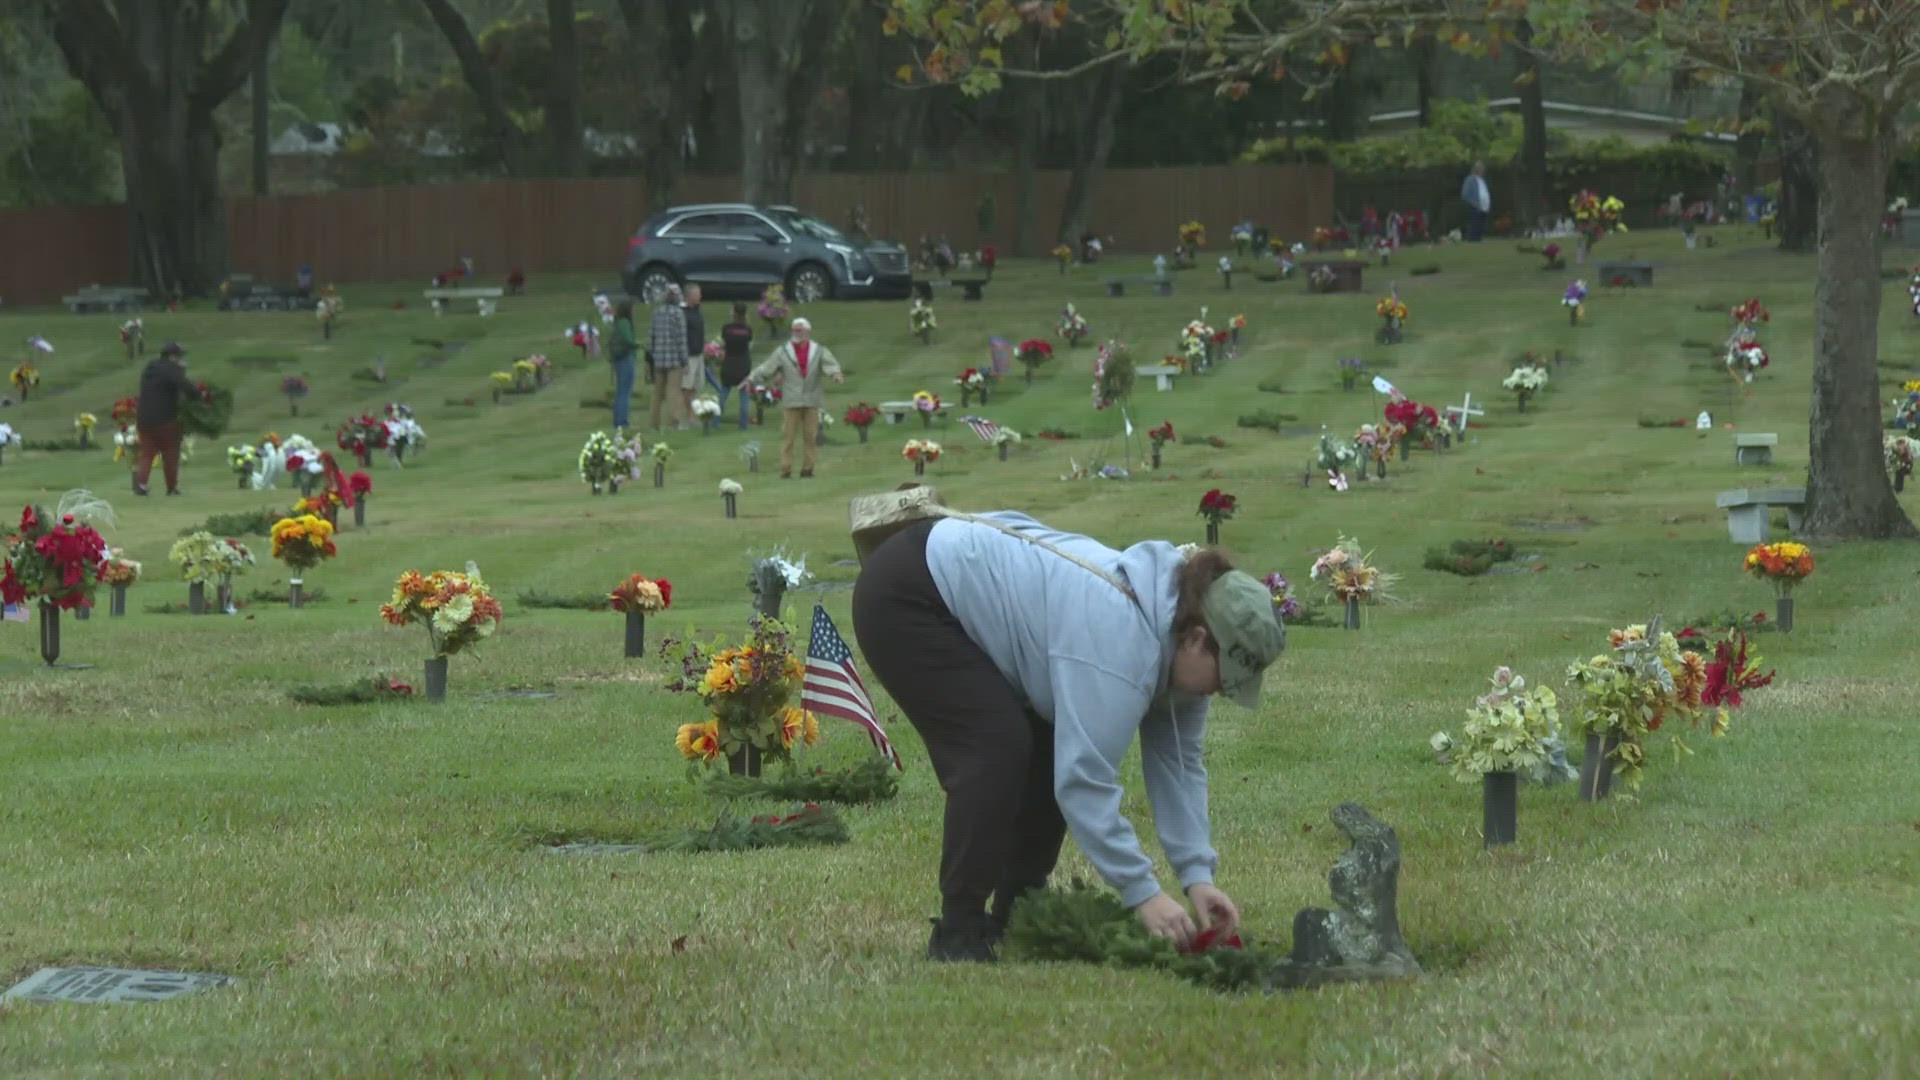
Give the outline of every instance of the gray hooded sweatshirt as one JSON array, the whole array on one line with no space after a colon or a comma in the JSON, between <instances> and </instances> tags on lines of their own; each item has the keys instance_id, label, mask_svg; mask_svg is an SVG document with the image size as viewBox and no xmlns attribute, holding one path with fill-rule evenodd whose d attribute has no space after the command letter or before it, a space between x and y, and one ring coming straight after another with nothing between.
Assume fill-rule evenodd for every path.
<instances>
[{"instance_id":1,"label":"gray hooded sweatshirt","mask_svg":"<svg viewBox=\"0 0 1920 1080\"><path fill-rule=\"evenodd\" d=\"M1121 806L1118 769L1137 731L1145 783L1162 846L1182 888L1212 880L1218 859L1210 841L1207 778L1201 752L1210 698L1176 691L1168 686L1180 554L1173 545L1155 540L1116 551L1084 536L1058 532L1021 513L980 514L1051 544L1126 582L1138 596L1138 604L1101 577L1070 560L985 525L950 518L935 525L927 543L927 565L943 599L967 633L1034 710L1054 726L1054 795L1077 843L1130 908L1161 891L1152 866Z\"/></svg>"}]
</instances>

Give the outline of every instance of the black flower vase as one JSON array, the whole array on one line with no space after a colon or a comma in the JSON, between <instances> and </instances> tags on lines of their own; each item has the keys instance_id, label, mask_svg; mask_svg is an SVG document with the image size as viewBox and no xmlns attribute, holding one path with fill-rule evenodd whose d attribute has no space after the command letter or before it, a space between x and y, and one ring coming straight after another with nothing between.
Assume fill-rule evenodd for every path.
<instances>
[{"instance_id":1,"label":"black flower vase","mask_svg":"<svg viewBox=\"0 0 1920 1080\"><path fill-rule=\"evenodd\" d=\"M1590 732L1586 737L1585 750L1580 772L1580 798L1585 801L1600 801L1610 797L1614 773L1611 758L1620 741L1617 733L1610 732L1604 735Z\"/></svg>"},{"instance_id":2,"label":"black flower vase","mask_svg":"<svg viewBox=\"0 0 1920 1080\"><path fill-rule=\"evenodd\" d=\"M598 483L592 483L590 486L591 494L597 496L601 494L601 485Z\"/></svg>"},{"instance_id":3,"label":"black flower vase","mask_svg":"<svg viewBox=\"0 0 1920 1080\"><path fill-rule=\"evenodd\" d=\"M1219 523L1214 521L1208 521L1206 524L1206 544L1211 547L1219 544Z\"/></svg>"},{"instance_id":4,"label":"black flower vase","mask_svg":"<svg viewBox=\"0 0 1920 1080\"><path fill-rule=\"evenodd\" d=\"M925 463L924 459L914 460L914 472L916 476L922 476L925 472Z\"/></svg>"},{"instance_id":5,"label":"black flower vase","mask_svg":"<svg viewBox=\"0 0 1920 1080\"><path fill-rule=\"evenodd\" d=\"M749 473L757 473L758 469L758 454L749 454L747 459L748 467Z\"/></svg>"},{"instance_id":6,"label":"black flower vase","mask_svg":"<svg viewBox=\"0 0 1920 1080\"><path fill-rule=\"evenodd\" d=\"M639 658L644 656L644 613L639 611L628 611L625 616L625 658Z\"/></svg>"},{"instance_id":7,"label":"black flower vase","mask_svg":"<svg viewBox=\"0 0 1920 1080\"><path fill-rule=\"evenodd\" d=\"M1896 494L1903 493L1907 474L1904 471L1895 473L1893 481L1894 490Z\"/></svg>"},{"instance_id":8,"label":"black flower vase","mask_svg":"<svg viewBox=\"0 0 1920 1080\"><path fill-rule=\"evenodd\" d=\"M296 418L299 416L299 407L297 401L290 401L290 416Z\"/></svg>"},{"instance_id":9,"label":"black flower vase","mask_svg":"<svg viewBox=\"0 0 1920 1080\"><path fill-rule=\"evenodd\" d=\"M1385 455L1375 458L1376 472L1378 478L1384 480L1387 476L1387 467Z\"/></svg>"},{"instance_id":10,"label":"black flower vase","mask_svg":"<svg viewBox=\"0 0 1920 1080\"><path fill-rule=\"evenodd\" d=\"M758 778L762 775L762 754L758 747L748 746L728 755L728 771L730 775Z\"/></svg>"},{"instance_id":11,"label":"black flower vase","mask_svg":"<svg viewBox=\"0 0 1920 1080\"><path fill-rule=\"evenodd\" d=\"M1008 461L1011 443L1003 442L998 445L998 459L1003 462Z\"/></svg>"},{"instance_id":12,"label":"black flower vase","mask_svg":"<svg viewBox=\"0 0 1920 1080\"><path fill-rule=\"evenodd\" d=\"M303 497L311 497L315 483L315 479L314 475L303 470L299 482L300 487Z\"/></svg>"},{"instance_id":13,"label":"black flower vase","mask_svg":"<svg viewBox=\"0 0 1920 1080\"><path fill-rule=\"evenodd\" d=\"M723 498L726 519L735 519L737 515L737 496L733 493L724 493Z\"/></svg>"},{"instance_id":14,"label":"black flower vase","mask_svg":"<svg viewBox=\"0 0 1920 1080\"><path fill-rule=\"evenodd\" d=\"M203 582L195 582L190 584L189 590L188 609L190 614L195 615L205 614L205 590Z\"/></svg>"},{"instance_id":15,"label":"black flower vase","mask_svg":"<svg viewBox=\"0 0 1920 1080\"><path fill-rule=\"evenodd\" d=\"M115 585L111 587L110 602L110 617L124 617L125 613L126 591L126 585Z\"/></svg>"},{"instance_id":16,"label":"black flower vase","mask_svg":"<svg viewBox=\"0 0 1920 1080\"><path fill-rule=\"evenodd\" d=\"M246 490L250 484L250 471L243 471L237 475L237 490Z\"/></svg>"},{"instance_id":17,"label":"black flower vase","mask_svg":"<svg viewBox=\"0 0 1920 1080\"><path fill-rule=\"evenodd\" d=\"M989 403L990 391L990 387L983 386L980 390L980 404L984 407Z\"/></svg>"},{"instance_id":18,"label":"black flower vase","mask_svg":"<svg viewBox=\"0 0 1920 1080\"><path fill-rule=\"evenodd\" d=\"M1344 629L1359 631L1361 628L1360 602L1358 596L1350 596L1345 599L1345 610Z\"/></svg>"},{"instance_id":19,"label":"black flower vase","mask_svg":"<svg viewBox=\"0 0 1920 1080\"><path fill-rule=\"evenodd\" d=\"M432 657L425 661L425 673L426 697L429 702L439 703L445 700L447 685L449 658L443 655Z\"/></svg>"},{"instance_id":20,"label":"black flower vase","mask_svg":"<svg viewBox=\"0 0 1920 1080\"><path fill-rule=\"evenodd\" d=\"M962 387L962 407L965 408L969 406L971 402L971 388L964 385Z\"/></svg>"},{"instance_id":21,"label":"black flower vase","mask_svg":"<svg viewBox=\"0 0 1920 1080\"><path fill-rule=\"evenodd\" d=\"M757 614L770 619L779 619L784 597L784 587L765 591L755 591L753 607Z\"/></svg>"},{"instance_id":22,"label":"black flower vase","mask_svg":"<svg viewBox=\"0 0 1920 1080\"><path fill-rule=\"evenodd\" d=\"M608 495L618 494L620 479L616 476L608 479Z\"/></svg>"},{"instance_id":23,"label":"black flower vase","mask_svg":"<svg viewBox=\"0 0 1920 1080\"><path fill-rule=\"evenodd\" d=\"M303 583L298 579L292 579L289 583L289 601L290 609L297 610L303 608Z\"/></svg>"},{"instance_id":24,"label":"black flower vase","mask_svg":"<svg viewBox=\"0 0 1920 1080\"><path fill-rule=\"evenodd\" d=\"M755 402L755 425L764 425L764 403L760 402Z\"/></svg>"},{"instance_id":25,"label":"black flower vase","mask_svg":"<svg viewBox=\"0 0 1920 1080\"><path fill-rule=\"evenodd\" d=\"M1528 392L1521 392L1517 395L1518 407L1518 412L1522 414L1526 413L1526 408L1529 396Z\"/></svg>"},{"instance_id":26,"label":"black flower vase","mask_svg":"<svg viewBox=\"0 0 1920 1080\"><path fill-rule=\"evenodd\" d=\"M56 605L42 601L40 605L39 619L40 647L41 656L47 665L51 667L58 661L61 649L59 609Z\"/></svg>"},{"instance_id":27,"label":"black flower vase","mask_svg":"<svg viewBox=\"0 0 1920 1080\"><path fill-rule=\"evenodd\" d=\"M407 446L405 442L397 443L393 446L393 454L397 464L403 464Z\"/></svg>"},{"instance_id":28,"label":"black flower vase","mask_svg":"<svg viewBox=\"0 0 1920 1080\"><path fill-rule=\"evenodd\" d=\"M77 621L86 621L90 619L91 606L80 606L73 609L74 616Z\"/></svg>"},{"instance_id":29,"label":"black flower vase","mask_svg":"<svg viewBox=\"0 0 1920 1080\"><path fill-rule=\"evenodd\" d=\"M1776 626L1780 632L1791 632L1793 628L1794 604L1794 598L1789 594L1781 594L1776 601Z\"/></svg>"},{"instance_id":30,"label":"black flower vase","mask_svg":"<svg viewBox=\"0 0 1920 1080\"><path fill-rule=\"evenodd\" d=\"M923 428L930 428L933 415L933 410L922 410L920 414L923 424Z\"/></svg>"},{"instance_id":31,"label":"black flower vase","mask_svg":"<svg viewBox=\"0 0 1920 1080\"><path fill-rule=\"evenodd\" d=\"M1410 455L1410 439L1402 439L1399 444L1399 457L1402 462L1408 462Z\"/></svg>"},{"instance_id":32,"label":"black flower vase","mask_svg":"<svg viewBox=\"0 0 1920 1080\"><path fill-rule=\"evenodd\" d=\"M656 488L664 488L665 467L661 464L656 464L654 468L654 484Z\"/></svg>"},{"instance_id":33,"label":"black flower vase","mask_svg":"<svg viewBox=\"0 0 1920 1080\"><path fill-rule=\"evenodd\" d=\"M1452 432L1444 430L1440 434L1440 445L1442 450L1450 450L1453 441Z\"/></svg>"},{"instance_id":34,"label":"black flower vase","mask_svg":"<svg viewBox=\"0 0 1920 1080\"><path fill-rule=\"evenodd\" d=\"M1160 445L1154 444L1151 448L1151 467L1158 470L1161 466L1162 453Z\"/></svg>"},{"instance_id":35,"label":"black flower vase","mask_svg":"<svg viewBox=\"0 0 1920 1080\"><path fill-rule=\"evenodd\" d=\"M1488 850L1515 842L1517 834L1517 806L1518 774L1511 771L1487 773L1483 775L1483 828L1484 846Z\"/></svg>"},{"instance_id":36,"label":"black flower vase","mask_svg":"<svg viewBox=\"0 0 1920 1080\"><path fill-rule=\"evenodd\" d=\"M863 425L857 428L859 441L863 445L868 443L869 435L869 430L867 426Z\"/></svg>"},{"instance_id":37,"label":"black flower vase","mask_svg":"<svg viewBox=\"0 0 1920 1080\"><path fill-rule=\"evenodd\" d=\"M365 528L366 496L362 495L356 499L354 507L354 527L359 528Z\"/></svg>"}]
</instances>

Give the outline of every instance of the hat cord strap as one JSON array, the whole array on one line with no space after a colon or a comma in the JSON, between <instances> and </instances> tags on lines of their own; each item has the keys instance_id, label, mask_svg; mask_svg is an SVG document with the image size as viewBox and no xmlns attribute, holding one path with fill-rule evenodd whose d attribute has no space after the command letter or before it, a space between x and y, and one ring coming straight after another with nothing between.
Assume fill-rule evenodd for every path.
<instances>
[{"instance_id":1,"label":"hat cord strap","mask_svg":"<svg viewBox=\"0 0 1920 1080\"><path fill-rule=\"evenodd\" d=\"M1130 586L1112 574L1092 564L1045 541L1026 534L997 521L976 515L941 508L935 512L941 516L985 525L1052 553L1077 565L1101 578L1137 604L1138 596Z\"/></svg>"}]
</instances>

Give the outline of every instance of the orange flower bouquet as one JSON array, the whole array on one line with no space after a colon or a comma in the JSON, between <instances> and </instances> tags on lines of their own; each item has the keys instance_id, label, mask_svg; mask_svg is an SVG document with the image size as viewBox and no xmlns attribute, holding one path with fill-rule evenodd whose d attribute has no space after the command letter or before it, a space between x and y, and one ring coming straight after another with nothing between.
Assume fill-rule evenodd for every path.
<instances>
[{"instance_id":1,"label":"orange flower bouquet","mask_svg":"<svg viewBox=\"0 0 1920 1080\"><path fill-rule=\"evenodd\" d=\"M610 607L626 616L626 634L625 657L636 658L644 655L644 619L647 614L660 612L670 606L672 587L668 579L650 579L636 573L616 587L609 595Z\"/></svg>"},{"instance_id":2,"label":"orange flower bouquet","mask_svg":"<svg viewBox=\"0 0 1920 1080\"><path fill-rule=\"evenodd\" d=\"M444 701L448 658L477 644L494 633L502 619L502 608L478 573L477 569L470 561L467 572L437 571L425 577L412 569L400 575L390 603L381 606L381 617L392 626L419 624L427 627L435 654L426 663L428 701Z\"/></svg>"},{"instance_id":3,"label":"orange flower bouquet","mask_svg":"<svg viewBox=\"0 0 1920 1080\"><path fill-rule=\"evenodd\" d=\"M1791 590L1813 572L1815 563L1811 549L1802 543L1787 541L1776 543L1762 543L1751 548L1745 557L1743 565L1749 574L1771 581L1776 593L1776 625L1781 632L1791 632L1794 608Z\"/></svg>"},{"instance_id":4,"label":"orange flower bouquet","mask_svg":"<svg viewBox=\"0 0 1920 1080\"><path fill-rule=\"evenodd\" d=\"M780 760L791 773L795 746L812 746L820 738L817 718L788 704L803 679L802 661L792 653L792 631L778 620L755 616L749 636L741 644L682 642L669 638L661 644L662 657L680 662L680 677L667 685L669 690L697 695L713 714L707 722L681 725L675 743L695 776L724 757L732 774L758 776L764 759Z\"/></svg>"}]
</instances>

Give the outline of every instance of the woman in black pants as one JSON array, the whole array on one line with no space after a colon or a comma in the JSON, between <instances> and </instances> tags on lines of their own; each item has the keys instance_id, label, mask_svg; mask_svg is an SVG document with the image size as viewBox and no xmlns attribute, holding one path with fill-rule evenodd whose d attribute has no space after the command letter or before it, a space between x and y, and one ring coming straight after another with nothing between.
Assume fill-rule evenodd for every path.
<instances>
[{"instance_id":1,"label":"woman in black pants","mask_svg":"<svg viewBox=\"0 0 1920 1080\"><path fill-rule=\"evenodd\" d=\"M1136 735L1161 845L1202 926L1239 921L1234 903L1212 883L1217 857L1212 847L1201 748L1211 693L1224 693L1249 709L1257 707L1263 672L1284 649L1284 634L1267 589L1211 548L1185 556L1171 544L1149 541L1118 552L1083 536L1057 532L1022 514L1001 513L917 521L888 538L866 561L852 597L854 630L865 659L921 736L947 798L940 869L941 917L935 920L928 953L934 959L990 959L1020 893L1046 885L1067 831L1150 932L1184 943L1195 933L1195 919L1164 891L1121 808L1118 768Z\"/></svg>"}]
</instances>

